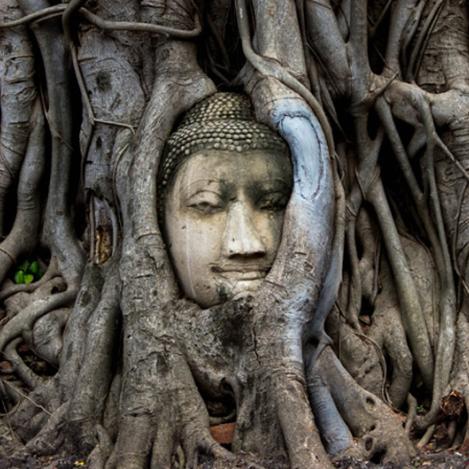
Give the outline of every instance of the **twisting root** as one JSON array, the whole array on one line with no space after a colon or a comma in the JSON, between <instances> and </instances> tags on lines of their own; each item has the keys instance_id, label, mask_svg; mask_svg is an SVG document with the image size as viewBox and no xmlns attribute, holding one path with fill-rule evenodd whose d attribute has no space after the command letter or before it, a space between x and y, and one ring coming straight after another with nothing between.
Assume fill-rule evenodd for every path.
<instances>
[{"instance_id":1,"label":"twisting root","mask_svg":"<svg viewBox=\"0 0 469 469\"><path fill-rule=\"evenodd\" d=\"M0 350L3 350L10 341L21 335L30 333L35 321L50 311L71 305L75 299L77 291L73 290L68 290L64 292L54 294L46 298L38 300L24 309L10 320L2 329L0 333Z\"/></svg>"},{"instance_id":2,"label":"twisting root","mask_svg":"<svg viewBox=\"0 0 469 469\"><path fill-rule=\"evenodd\" d=\"M188 39L196 37L200 34L201 30L200 21L196 15L196 27L192 30L185 30L159 25L148 23L117 21L108 21L94 14L85 8L79 6L84 0L77 0L77 6L72 5L74 2L42 8L16 20L0 23L0 29L13 28L25 24L47 20L60 16L64 17L64 29L69 33L69 24L70 18L76 11L93 25L101 29L109 31L126 31L145 32L183 39ZM70 41L70 35L65 38Z\"/></svg>"},{"instance_id":3,"label":"twisting root","mask_svg":"<svg viewBox=\"0 0 469 469\"><path fill-rule=\"evenodd\" d=\"M51 312L36 321L33 327L31 349L41 358L54 367L58 367L59 363L59 358L63 344L63 329L69 319L71 308L62 308Z\"/></svg>"},{"instance_id":4,"label":"twisting root","mask_svg":"<svg viewBox=\"0 0 469 469\"><path fill-rule=\"evenodd\" d=\"M236 0L236 10L241 39L244 53L246 57L254 68L264 77L271 77L276 79L301 96L308 104L318 119L325 134L330 154L335 155L335 149L334 140L331 127L322 107L311 92L300 82L283 67L272 61L260 56L254 52L251 43L249 28L248 13L245 0Z\"/></svg>"},{"instance_id":5,"label":"twisting root","mask_svg":"<svg viewBox=\"0 0 469 469\"><path fill-rule=\"evenodd\" d=\"M72 24L73 16L78 12L81 7L85 2L85 0L71 0L66 7L63 13L62 18L62 24L64 32L64 39L65 43L71 45L73 42L72 28Z\"/></svg>"},{"instance_id":6,"label":"twisting root","mask_svg":"<svg viewBox=\"0 0 469 469\"><path fill-rule=\"evenodd\" d=\"M418 442L416 445L417 449L421 449L429 442L433 435L436 427L434 423L427 428L427 429L422 437Z\"/></svg>"},{"instance_id":7,"label":"twisting root","mask_svg":"<svg viewBox=\"0 0 469 469\"><path fill-rule=\"evenodd\" d=\"M36 388L38 386L43 382L43 378L42 378L31 370L24 362L17 352L18 345L22 342L21 337L10 342L6 348L4 353L4 357L12 364L14 370L18 375L23 382L32 389Z\"/></svg>"},{"instance_id":8,"label":"twisting root","mask_svg":"<svg viewBox=\"0 0 469 469\"><path fill-rule=\"evenodd\" d=\"M44 8L31 14L22 17L17 19L4 22L0 22L0 29L14 28L18 26L26 25L37 21L44 18L48 19L55 16L57 14L62 14L62 13L66 7L65 5L55 5L55 6Z\"/></svg>"}]
</instances>

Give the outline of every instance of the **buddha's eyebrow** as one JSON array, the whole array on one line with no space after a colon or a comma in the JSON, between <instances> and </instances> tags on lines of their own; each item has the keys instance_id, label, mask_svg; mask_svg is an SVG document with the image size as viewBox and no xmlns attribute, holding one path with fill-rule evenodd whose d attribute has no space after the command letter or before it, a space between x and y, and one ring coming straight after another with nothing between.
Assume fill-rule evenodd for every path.
<instances>
[{"instance_id":1,"label":"buddha's eyebrow","mask_svg":"<svg viewBox=\"0 0 469 469\"><path fill-rule=\"evenodd\" d=\"M259 189L265 188L267 191L273 190L277 191L278 190L283 190L287 192L291 191L292 185L292 181L288 181L284 178L268 178L255 182L255 186Z\"/></svg>"},{"instance_id":2,"label":"buddha's eyebrow","mask_svg":"<svg viewBox=\"0 0 469 469\"><path fill-rule=\"evenodd\" d=\"M213 179L198 179L188 184L182 188L182 195L185 199L193 196L200 192L207 191L213 192L221 196L222 187L223 185L222 181Z\"/></svg>"}]
</instances>

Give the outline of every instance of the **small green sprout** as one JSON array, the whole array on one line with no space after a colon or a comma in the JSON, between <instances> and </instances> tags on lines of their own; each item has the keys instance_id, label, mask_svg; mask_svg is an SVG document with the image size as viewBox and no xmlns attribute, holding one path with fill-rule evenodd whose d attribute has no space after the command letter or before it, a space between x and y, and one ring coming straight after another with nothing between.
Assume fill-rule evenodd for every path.
<instances>
[{"instance_id":1,"label":"small green sprout","mask_svg":"<svg viewBox=\"0 0 469 469\"><path fill-rule=\"evenodd\" d=\"M43 273L41 271L40 266L37 260L28 261L30 260L24 260L17 268L14 274L13 280L17 284L29 284L40 279Z\"/></svg>"},{"instance_id":2,"label":"small green sprout","mask_svg":"<svg viewBox=\"0 0 469 469\"><path fill-rule=\"evenodd\" d=\"M14 278L14 282L17 284L23 284L24 282L24 274L23 270L19 270L15 272Z\"/></svg>"},{"instance_id":3,"label":"small green sprout","mask_svg":"<svg viewBox=\"0 0 469 469\"><path fill-rule=\"evenodd\" d=\"M24 282L25 284L29 284L33 282L34 280L34 276L31 274L25 274L24 277Z\"/></svg>"},{"instance_id":4,"label":"small green sprout","mask_svg":"<svg viewBox=\"0 0 469 469\"><path fill-rule=\"evenodd\" d=\"M417 414L420 415L425 414L426 410L424 406L422 405L417 405L416 410Z\"/></svg>"},{"instance_id":5,"label":"small green sprout","mask_svg":"<svg viewBox=\"0 0 469 469\"><path fill-rule=\"evenodd\" d=\"M40 270L38 261L37 260L33 260L35 261L32 261L29 267L29 271L30 271L32 275L38 275Z\"/></svg>"}]
</instances>

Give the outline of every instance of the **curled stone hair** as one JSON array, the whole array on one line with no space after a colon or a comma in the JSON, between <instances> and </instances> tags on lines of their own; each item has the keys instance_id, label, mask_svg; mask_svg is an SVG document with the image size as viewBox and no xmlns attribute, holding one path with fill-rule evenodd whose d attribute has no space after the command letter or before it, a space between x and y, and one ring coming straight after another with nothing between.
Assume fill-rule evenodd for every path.
<instances>
[{"instance_id":1,"label":"curled stone hair","mask_svg":"<svg viewBox=\"0 0 469 469\"><path fill-rule=\"evenodd\" d=\"M288 153L288 148L285 142L272 130L267 126L256 121L249 98L244 95L233 93L219 92L198 103L186 113L177 129L170 136L166 144L158 172L158 214L163 215L164 200L166 191L175 174L178 167L194 153L204 150L224 150L241 153L251 150L269 150L279 152Z\"/></svg>"}]
</instances>

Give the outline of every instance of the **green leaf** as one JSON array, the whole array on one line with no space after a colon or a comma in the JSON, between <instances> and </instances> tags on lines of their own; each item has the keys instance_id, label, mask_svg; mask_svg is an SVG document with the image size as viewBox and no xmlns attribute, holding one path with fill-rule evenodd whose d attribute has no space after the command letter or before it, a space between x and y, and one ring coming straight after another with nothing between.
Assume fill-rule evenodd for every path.
<instances>
[{"instance_id":1,"label":"green leaf","mask_svg":"<svg viewBox=\"0 0 469 469\"><path fill-rule=\"evenodd\" d=\"M36 260L32 262L31 261L28 272L35 275L39 274L39 264Z\"/></svg>"},{"instance_id":2,"label":"green leaf","mask_svg":"<svg viewBox=\"0 0 469 469\"><path fill-rule=\"evenodd\" d=\"M25 275L24 276L24 282L25 284L29 284L33 282L34 280L34 276L31 274L27 274Z\"/></svg>"},{"instance_id":3,"label":"green leaf","mask_svg":"<svg viewBox=\"0 0 469 469\"><path fill-rule=\"evenodd\" d=\"M24 282L24 274L23 270L18 270L15 274L14 278L14 282L17 284L23 284Z\"/></svg>"}]
</instances>

